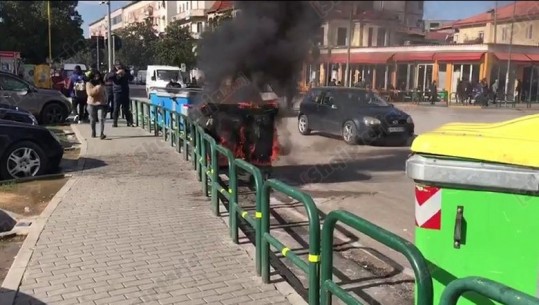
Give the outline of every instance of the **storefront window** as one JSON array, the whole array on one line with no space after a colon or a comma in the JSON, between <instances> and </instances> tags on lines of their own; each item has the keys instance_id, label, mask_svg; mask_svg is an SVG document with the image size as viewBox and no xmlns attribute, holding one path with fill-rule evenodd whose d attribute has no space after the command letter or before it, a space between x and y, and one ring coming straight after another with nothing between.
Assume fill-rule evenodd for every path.
<instances>
[{"instance_id":1,"label":"storefront window","mask_svg":"<svg viewBox=\"0 0 539 305\"><path fill-rule=\"evenodd\" d=\"M396 83L395 85L398 90L407 90L408 69L409 64L398 64L397 67Z\"/></svg>"},{"instance_id":2,"label":"storefront window","mask_svg":"<svg viewBox=\"0 0 539 305\"><path fill-rule=\"evenodd\" d=\"M443 63L441 63L439 64L438 73L438 88L442 90L446 90L445 86L446 82L447 68L447 64Z\"/></svg>"},{"instance_id":3,"label":"storefront window","mask_svg":"<svg viewBox=\"0 0 539 305\"><path fill-rule=\"evenodd\" d=\"M375 82L376 89L380 90L381 89L385 89L385 83L386 65L377 65L375 66L376 72L376 84Z\"/></svg>"}]
</instances>

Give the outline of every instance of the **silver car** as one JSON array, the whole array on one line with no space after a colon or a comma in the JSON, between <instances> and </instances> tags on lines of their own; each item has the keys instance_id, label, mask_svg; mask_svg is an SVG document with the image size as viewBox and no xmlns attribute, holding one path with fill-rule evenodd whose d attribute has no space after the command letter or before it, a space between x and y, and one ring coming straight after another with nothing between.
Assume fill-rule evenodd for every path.
<instances>
[{"instance_id":1,"label":"silver car","mask_svg":"<svg viewBox=\"0 0 539 305\"><path fill-rule=\"evenodd\" d=\"M46 89L39 89L31 84L12 74L4 72L0 72L0 103L19 107L32 113L38 120L42 124L52 124L63 123L71 113L72 107L71 101L60 92L56 90Z\"/></svg>"}]
</instances>

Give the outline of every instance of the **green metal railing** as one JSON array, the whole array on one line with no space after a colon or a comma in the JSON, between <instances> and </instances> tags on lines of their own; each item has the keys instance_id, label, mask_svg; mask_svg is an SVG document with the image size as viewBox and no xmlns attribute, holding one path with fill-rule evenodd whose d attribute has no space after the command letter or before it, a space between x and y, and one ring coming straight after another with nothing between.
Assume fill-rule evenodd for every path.
<instances>
[{"instance_id":1,"label":"green metal railing","mask_svg":"<svg viewBox=\"0 0 539 305\"><path fill-rule=\"evenodd\" d=\"M238 243L239 220L238 216L240 216L248 222L255 230L255 243L256 249L255 260L257 275L261 275L261 229L260 230L262 214L261 206L262 200L260 189L262 189L264 182L261 171L255 166L243 160L238 159L234 160L235 176L237 182L238 168L243 170L253 177L254 185L256 191L255 208L255 213L254 218L246 211L241 208L237 200L237 195L235 201L229 205L229 214L230 234L234 243Z\"/></svg>"},{"instance_id":2,"label":"green metal railing","mask_svg":"<svg viewBox=\"0 0 539 305\"><path fill-rule=\"evenodd\" d=\"M322 234L322 243L321 284L321 305L332 305L332 294L343 300L347 304L352 304L363 305L355 299L345 290L340 287L332 280L333 260L333 235L337 222L341 222L351 227L402 254L408 259L414 271L417 289L416 293L417 305L433 305L433 285L431 276L426 261L421 253L414 245L400 237L357 216L347 211L341 210L337 210L329 213L325 219Z\"/></svg>"},{"instance_id":3,"label":"green metal railing","mask_svg":"<svg viewBox=\"0 0 539 305\"><path fill-rule=\"evenodd\" d=\"M460 297L467 292L475 292L489 298L490 299L505 305L539 305L539 299L494 281L479 277L467 277L465 278L457 279L449 283L442 294L440 302L440 305L456 305Z\"/></svg>"},{"instance_id":4,"label":"green metal railing","mask_svg":"<svg viewBox=\"0 0 539 305\"><path fill-rule=\"evenodd\" d=\"M270 249L270 245L276 248L283 256L287 258L296 266L308 275L308 300L311 305L319 305L320 284L319 275L320 253L320 222L318 210L312 198L308 195L278 180L272 179L268 179L263 185L261 201L262 215L260 230L261 238L261 254L261 275L264 283L269 283L270 277L270 264L269 259ZM309 244L308 263L303 260L296 254L270 234L270 190L278 191L302 203L306 210L309 223Z\"/></svg>"},{"instance_id":5,"label":"green metal railing","mask_svg":"<svg viewBox=\"0 0 539 305\"><path fill-rule=\"evenodd\" d=\"M165 141L169 138L172 145L177 145L177 151L184 153L186 162L191 158L193 167L197 172L204 196L211 196L211 206L215 215L220 215L219 202L219 192L229 203L230 236L234 242L238 244L239 216L255 229L256 263L256 272L268 284L270 265L269 258L271 245L308 276L308 300L310 305L330 305L332 293L347 304L362 304L332 280L333 256L333 233L337 223L341 222L361 232L404 255L411 264L415 274L417 305L433 305L433 292L432 279L424 257L413 244L347 211L332 211L327 216L321 233L319 214L314 202L310 196L278 180L272 179L264 180L261 170L244 160L235 159L231 151L221 146L197 124L191 121L188 116L144 101L132 100L132 107L136 125L157 136L161 127ZM270 234L270 194L272 190L280 192L302 203L306 210L309 221L309 252L307 262ZM461 295L467 292L475 292L506 305L539 305L538 299L493 281L477 277L453 280L446 288L442 295L440 305L456 305ZM254 215L250 215L238 202L238 172L239 168L253 176L256 198ZM226 157L228 168L228 186L224 189L219 174L219 156Z\"/></svg>"},{"instance_id":6,"label":"green metal railing","mask_svg":"<svg viewBox=\"0 0 539 305\"><path fill-rule=\"evenodd\" d=\"M216 144L212 137L212 141L208 141L210 144L210 152L211 168L209 174L211 186L211 204L214 215L220 216L219 199L219 192L223 195L230 205L234 206L237 201L237 183L236 170L233 153L229 150L221 146ZM223 156L227 159L228 170L229 184L227 189L223 188L219 176L219 156Z\"/></svg>"}]
</instances>

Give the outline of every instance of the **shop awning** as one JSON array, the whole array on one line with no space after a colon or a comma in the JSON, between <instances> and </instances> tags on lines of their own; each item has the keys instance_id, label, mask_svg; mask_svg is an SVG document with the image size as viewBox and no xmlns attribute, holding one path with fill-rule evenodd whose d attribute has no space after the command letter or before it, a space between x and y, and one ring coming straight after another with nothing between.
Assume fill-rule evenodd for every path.
<instances>
[{"instance_id":1,"label":"shop awning","mask_svg":"<svg viewBox=\"0 0 539 305\"><path fill-rule=\"evenodd\" d=\"M357 54L352 54L351 59L351 63L356 64L386 64L390 58L395 54L393 53L355 53Z\"/></svg>"},{"instance_id":2,"label":"shop awning","mask_svg":"<svg viewBox=\"0 0 539 305\"><path fill-rule=\"evenodd\" d=\"M532 62L539 62L539 54L526 54L527 58L528 56Z\"/></svg>"},{"instance_id":3,"label":"shop awning","mask_svg":"<svg viewBox=\"0 0 539 305\"><path fill-rule=\"evenodd\" d=\"M500 61L508 61L511 57L511 61L520 62L530 62L532 61L530 57L529 58L526 54L518 53L510 53L512 54L506 53L497 52L493 54L495 55L495 57Z\"/></svg>"},{"instance_id":4,"label":"shop awning","mask_svg":"<svg viewBox=\"0 0 539 305\"><path fill-rule=\"evenodd\" d=\"M410 53L396 53L392 59L396 62L414 62L419 61L432 62L435 54L434 52L412 52Z\"/></svg>"},{"instance_id":5,"label":"shop awning","mask_svg":"<svg viewBox=\"0 0 539 305\"><path fill-rule=\"evenodd\" d=\"M393 53L351 53L350 56L350 64L386 64L390 58L395 54ZM339 53L337 54L332 54L329 56L326 54L320 54L320 62L341 63L347 63L347 53Z\"/></svg>"},{"instance_id":6,"label":"shop awning","mask_svg":"<svg viewBox=\"0 0 539 305\"><path fill-rule=\"evenodd\" d=\"M484 52L444 52L442 53L437 53L434 55L434 59L440 61L460 62L469 61L480 61L482 57L484 54Z\"/></svg>"}]
</instances>

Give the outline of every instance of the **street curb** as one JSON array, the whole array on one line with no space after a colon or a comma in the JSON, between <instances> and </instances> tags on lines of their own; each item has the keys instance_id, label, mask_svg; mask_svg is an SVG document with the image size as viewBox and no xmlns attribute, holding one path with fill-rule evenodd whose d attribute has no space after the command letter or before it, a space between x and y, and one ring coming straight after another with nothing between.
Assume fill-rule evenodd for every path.
<instances>
[{"instance_id":1,"label":"street curb","mask_svg":"<svg viewBox=\"0 0 539 305\"><path fill-rule=\"evenodd\" d=\"M49 218L61 202L64 197L79 179L73 176L66 183L54 196L40 215L34 219L28 233L7 274L0 288L5 289L9 291L0 294L0 304L5 305L13 305L16 295L32 256L36 245L43 230ZM81 143L81 151L79 155L79 159L77 165L77 170L83 170L85 161L82 157L86 155L87 149L87 143L79 131L75 126L71 126L77 138Z\"/></svg>"}]
</instances>

